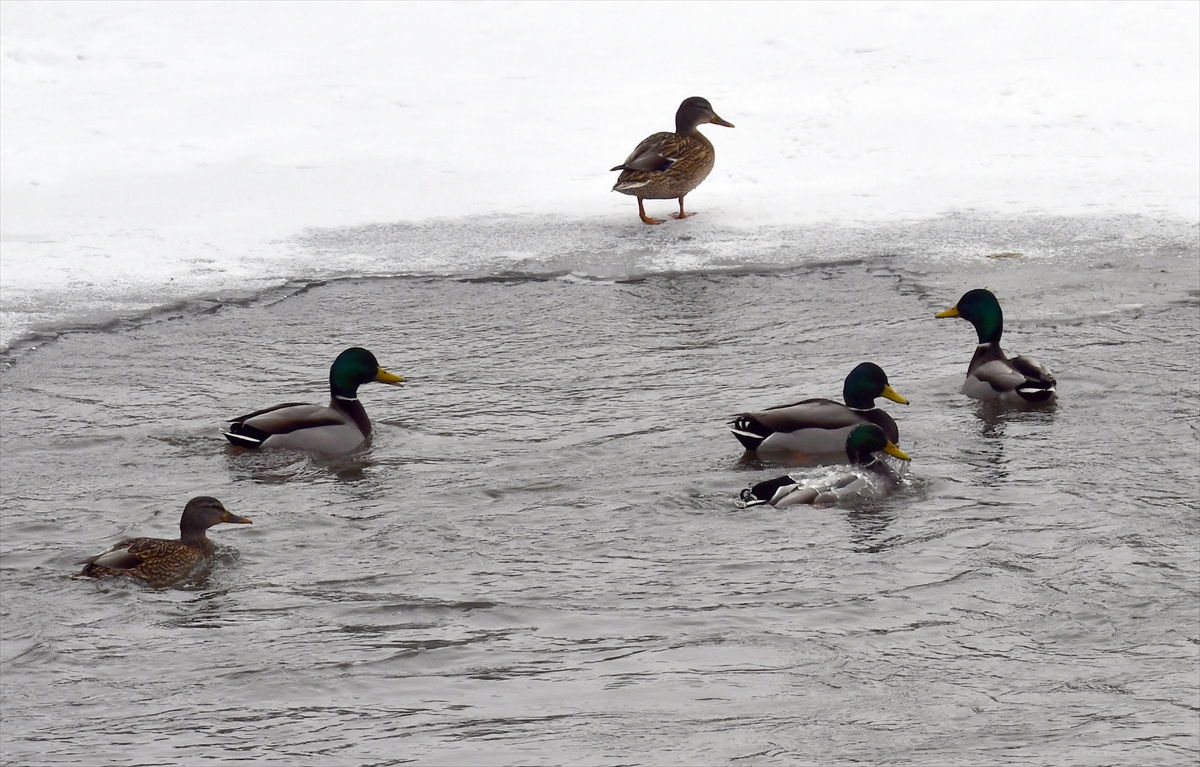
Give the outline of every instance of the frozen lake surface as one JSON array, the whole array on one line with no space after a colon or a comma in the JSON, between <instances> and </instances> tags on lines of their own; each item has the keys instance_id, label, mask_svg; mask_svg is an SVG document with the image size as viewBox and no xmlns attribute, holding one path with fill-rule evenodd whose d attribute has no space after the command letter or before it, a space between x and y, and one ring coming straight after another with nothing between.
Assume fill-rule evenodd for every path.
<instances>
[{"instance_id":1,"label":"frozen lake surface","mask_svg":"<svg viewBox=\"0 0 1200 767\"><path fill-rule=\"evenodd\" d=\"M344 248L335 255L303 247L304 231L402 223L453 228L461 217L495 216L636 231L634 200L610 191L618 164L644 135L668 128L683 97L704 95L737 129L707 126L718 155L715 171L688 202L709 224L742 232L749 246L725 245L736 262L759 256L764 230L924 221L943 215L1136 215L1195 223L1200 219L1200 14L1193 3L1101 4L747 3L647 8L622 4L107 4L9 3L0 36L0 349L39 329L105 321L189 298L238 297L288 283L348 275L456 274L504 257L509 247L459 248L453 260L419 242L383 261ZM646 26L670 29L647 43ZM523 254L544 252L540 243L525 242Z\"/></svg>"}]
</instances>

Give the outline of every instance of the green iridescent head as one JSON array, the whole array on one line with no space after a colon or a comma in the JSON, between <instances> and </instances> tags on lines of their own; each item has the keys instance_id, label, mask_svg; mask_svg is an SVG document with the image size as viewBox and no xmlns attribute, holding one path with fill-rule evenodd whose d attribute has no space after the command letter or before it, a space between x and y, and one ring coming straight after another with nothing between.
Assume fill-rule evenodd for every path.
<instances>
[{"instance_id":1,"label":"green iridescent head","mask_svg":"<svg viewBox=\"0 0 1200 767\"><path fill-rule=\"evenodd\" d=\"M937 318L961 317L972 323L976 330L980 344L999 342L1003 328L1003 317L1001 308L994 294L985 289L973 289L964 294L955 306L937 314Z\"/></svg>"},{"instance_id":2,"label":"green iridescent head","mask_svg":"<svg viewBox=\"0 0 1200 767\"><path fill-rule=\"evenodd\" d=\"M334 395L346 398L355 398L360 385L374 381L397 385L404 382L404 379L381 368L372 352L360 347L352 347L342 352L336 359L330 369L330 387Z\"/></svg>"},{"instance_id":3,"label":"green iridescent head","mask_svg":"<svg viewBox=\"0 0 1200 767\"><path fill-rule=\"evenodd\" d=\"M905 461L911 460L909 456L902 451L886 437L883 431L878 425L869 423L856 426L847 437L846 446L846 451L852 463L860 465L870 463L874 458L874 454L881 451Z\"/></svg>"},{"instance_id":4,"label":"green iridescent head","mask_svg":"<svg viewBox=\"0 0 1200 767\"><path fill-rule=\"evenodd\" d=\"M845 378L843 390L843 400L848 407L859 409L873 409L875 399L881 396L901 404L908 404L908 401L889 385L886 374L881 367L873 363L867 362L858 365Z\"/></svg>"}]
</instances>

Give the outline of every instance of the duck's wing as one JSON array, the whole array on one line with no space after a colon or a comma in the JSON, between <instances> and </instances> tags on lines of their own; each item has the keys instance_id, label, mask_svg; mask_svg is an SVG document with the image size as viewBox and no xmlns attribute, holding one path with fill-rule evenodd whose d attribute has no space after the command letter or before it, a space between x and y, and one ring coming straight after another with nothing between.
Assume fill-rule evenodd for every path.
<instances>
[{"instance_id":1,"label":"duck's wing","mask_svg":"<svg viewBox=\"0 0 1200 767\"><path fill-rule=\"evenodd\" d=\"M970 388L969 395L982 399L1011 399L1015 401L1042 402L1049 400L1055 393L1056 381L1046 368L1032 358L1019 356L1009 359L986 362L970 371L964 390Z\"/></svg>"},{"instance_id":2,"label":"duck's wing","mask_svg":"<svg viewBox=\"0 0 1200 767\"><path fill-rule=\"evenodd\" d=\"M663 132L653 134L639 143L623 163L610 169L616 170L655 173L664 173L686 153L688 142L675 133Z\"/></svg>"},{"instance_id":3,"label":"duck's wing","mask_svg":"<svg viewBox=\"0 0 1200 767\"><path fill-rule=\"evenodd\" d=\"M259 447L269 436L289 434L297 431L328 426L343 426L353 423L348 416L328 406L300 403L288 403L257 411L233 420L228 431L222 432L231 443L248 447Z\"/></svg>"},{"instance_id":4,"label":"duck's wing","mask_svg":"<svg viewBox=\"0 0 1200 767\"><path fill-rule=\"evenodd\" d=\"M143 557L136 551L130 551L131 547L138 546L143 539L129 539L119 542L103 552L94 556L79 561L78 564L85 565L82 574L89 575L94 568L105 568L115 570L132 570L142 563Z\"/></svg>"},{"instance_id":5,"label":"duck's wing","mask_svg":"<svg viewBox=\"0 0 1200 767\"><path fill-rule=\"evenodd\" d=\"M730 429L747 449L754 450L766 439L775 433L790 433L806 429L814 429L822 431L831 431L854 426L865 421L863 417L843 404L827 399L810 399L789 405L752 413L744 413L736 416L730 424Z\"/></svg>"},{"instance_id":6,"label":"duck's wing","mask_svg":"<svg viewBox=\"0 0 1200 767\"><path fill-rule=\"evenodd\" d=\"M812 399L786 407L773 408L754 415L758 421L775 431L793 431L803 428L834 429L861 424L864 419L854 411L841 403L825 399Z\"/></svg>"},{"instance_id":7,"label":"duck's wing","mask_svg":"<svg viewBox=\"0 0 1200 767\"><path fill-rule=\"evenodd\" d=\"M1015 371L1024 377L1025 381L1017 386L1016 393L1021 399L1027 402L1036 403L1046 402L1052 399L1056 393L1056 381L1050 371L1034 359L1024 356L1017 356L1010 360Z\"/></svg>"},{"instance_id":8,"label":"duck's wing","mask_svg":"<svg viewBox=\"0 0 1200 767\"><path fill-rule=\"evenodd\" d=\"M237 417L229 420L233 423L240 423L281 410L291 408L316 407L322 407L305 403L284 403L252 412L248 414Z\"/></svg>"},{"instance_id":9,"label":"duck's wing","mask_svg":"<svg viewBox=\"0 0 1200 767\"><path fill-rule=\"evenodd\" d=\"M97 569L117 571L131 571L136 570L148 562L174 556L182 545L179 541L150 538L134 538L121 541L100 554L81 561L85 566L82 575L96 574Z\"/></svg>"},{"instance_id":10,"label":"duck's wing","mask_svg":"<svg viewBox=\"0 0 1200 767\"><path fill-rule=\"evenodd\" d=\"M969 372L968 377L968 382L973 380L990 388L996 397L1008 392L1013 392L1026 380L1025 376L1015 370L1010 360L994 360L980 365Z\"/></svg>"},{"instance_id":11,"label":"duck's wing","mask_svg":"<svg viewBox=\"0 0 1200 767\"><path fill-rule=\"evenodd\" d=\"M787 493L780 497L771 504L777 508L784 508L795 505L810 505L816 502L822 493L816 488L805 485L796 485Z\"/></svg>"},{"instance_id":12,"label":"duck's wing","mask_svg":"<svg viewBox=\"0 0 1200 767\"><path fill-rule=\"evenodd\" d=\"M899 477L889 464L877 456L872 462L865 466L853 468L815 489L822 491L815 503L821 505L844 502L881 499L891 494L899 486Z\"/></svg>"},{"instance_id":13,"label":"duck's wing","mask_svg":"<svg viewBox=\"0 0 1200 767\"><path fill-rule=\"evenodd\" d=\"M1052 393L1056 386L1056 380L1047 368L1035 359L1027 356L1017 356L1010 360L1015 370L1025 376L1027 382L1019 390L1024 389L1032 392L1049 389Z\"/></svg>"}]
</instances>

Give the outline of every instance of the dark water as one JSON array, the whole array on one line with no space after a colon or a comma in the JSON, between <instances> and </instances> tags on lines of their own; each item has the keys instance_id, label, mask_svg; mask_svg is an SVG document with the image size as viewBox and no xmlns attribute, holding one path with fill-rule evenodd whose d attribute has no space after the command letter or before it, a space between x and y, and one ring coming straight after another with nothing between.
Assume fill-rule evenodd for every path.
<instances>
[{"instance_id":1,"label":"dark water","mask_svg":"<svg viewBox=\"0 0 1200 767\"><path fill-rule=\"evenodd\" d=\"M238 303L216 301L99 332L76 332L12 357L3 375L2 747L5 764L675 764L1194 764L1200 756L1200 263L1193 227L1160 232L1151 223L1124 237L1119 222L1003 222L1005 251L951 252L974 231L944 221L908 230L906 245L889 250L875 237L797 234L730 264L713 258L693 271L620 270L597 277L598 256L553 252L528 271L333 281ZM843 375L860 360L878 361L911 406L891 405L912 470L896 496L853 508L738 510L737 491L780 470L745 459L723 422L739 409L840 392ZM322 400L329 360L352 343L366 346L410 384L360 391L377 429L370 445L343 459L233 451L216 434L223 418L281 400ZM215 495L255 525L214 529L222 553L206 578L174 591L72 579L75 561L128 534L173 535L184 501L200 493ZM1006 308L1005 349L1037 355L1059 378L1061 402L1050 410L997 413L957 394L975 341L967 322L933 319L968 287L993 288ZM323 247L388 247L392 234L365 230L327 234Z\"/></svg>"}]
</instances>

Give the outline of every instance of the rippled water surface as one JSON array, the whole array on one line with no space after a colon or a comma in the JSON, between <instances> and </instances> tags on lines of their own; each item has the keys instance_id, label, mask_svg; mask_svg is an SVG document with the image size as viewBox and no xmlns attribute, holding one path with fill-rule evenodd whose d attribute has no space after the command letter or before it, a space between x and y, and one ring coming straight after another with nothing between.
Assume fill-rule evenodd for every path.
<instances>
[{"instance_id":1,"label":"rippled water surface","mask_svg":"<svg viewBox=\"0 0 1200 767\"><path fill-rule=\"evenodd\" d=\"M1200 405L1200 276L1194 238L1097 238L1039 235L1039 254L991 253L952 257L914 246L895 253L852 238L813 257L770 254L771 266L727 265L688 272L584 276L570 268L456 277L350 279L283 290L246 303L214 302L103 331L72 333L19 355L3 373L2 747L5 764L230 763L329 765L440 764L1194 764L1200 755ZM913 464L898 494L860 507L738 510L737 491L781 470L746 458L723 424L735 412L813 396L838 396L845 372L864 359L880 363L911 406L889 404ZM217 435L222 419L282 400L324 400L328 364L343 347L363 344L410 384L359 391L377 427L371 444L343 459L231 449ZM184 501L211 493L255 524L214 528L221 552L208 576L168 591L72 579L76 561L129 534L174 536ZM1006 307L1005 349L1036 355L1058 375L1061 399L1054 409L995 412L957 393L976 339L967 322L932 318L968 288L991 285Z\"/></svg>"}]
</instances>

